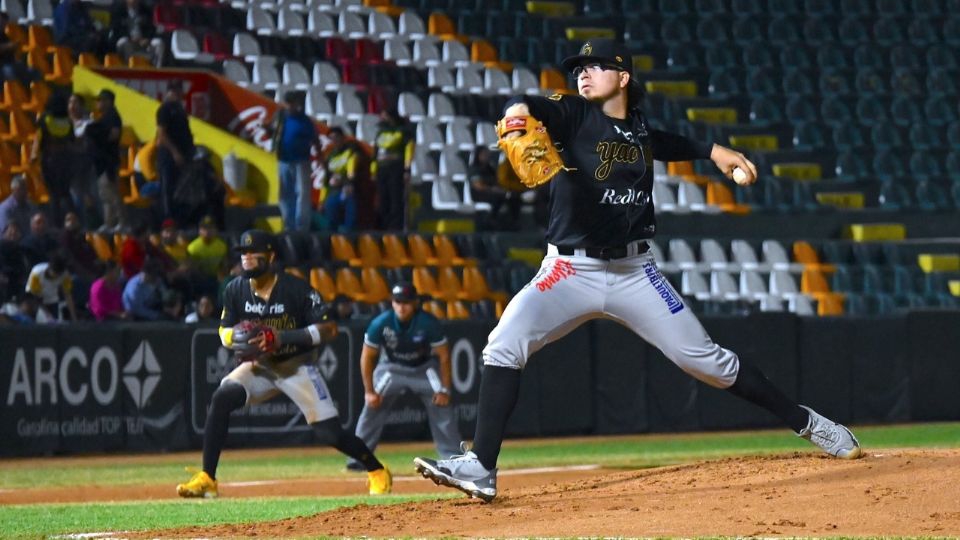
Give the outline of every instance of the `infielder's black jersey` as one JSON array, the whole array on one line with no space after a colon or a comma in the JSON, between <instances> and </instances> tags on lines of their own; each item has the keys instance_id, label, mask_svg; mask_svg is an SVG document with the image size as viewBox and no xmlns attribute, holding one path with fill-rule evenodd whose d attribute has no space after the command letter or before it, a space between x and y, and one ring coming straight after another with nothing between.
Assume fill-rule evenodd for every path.
<instances>
[{"instance_id":1,"label":"infielder's black jersey","mask_svg":"<svg viewBox=\"0 0 960 540\"><path fill-rule=\"evenodd\" d=\"M578 96L556 94L547 98L528 96L519 99L528 105L531 115L544 123L568 170L559 172L550 183L550 216L545 240L555 245L570 247L616 247L636 240L654 237L655 221L652 199L653 175L653 160L679 161L710 157L711 146L695 142L680 136L652 129L640 109L631 109L627 119L621 120L606 116L599 105Z\"/></svg>"},{"instance_id":2,"label":"infielder's black jersey","mask_svg":"<svg viewBox=\"0 0 960 540\"><path fill-rule=\"evenodd\" d=\"M228 329L243 320L257 320L277 330L295 329L322 322L329 322L329 312L320 295L305 281L289 274L281 272L271 292L269 300L265 301L255 295L249 279L241 277L234 278L226 287L223 294L223 309L220 326ZM315 346L284 345L269 357L273 360L284 360L308 351Z\"/></svg>"}]
</instances>

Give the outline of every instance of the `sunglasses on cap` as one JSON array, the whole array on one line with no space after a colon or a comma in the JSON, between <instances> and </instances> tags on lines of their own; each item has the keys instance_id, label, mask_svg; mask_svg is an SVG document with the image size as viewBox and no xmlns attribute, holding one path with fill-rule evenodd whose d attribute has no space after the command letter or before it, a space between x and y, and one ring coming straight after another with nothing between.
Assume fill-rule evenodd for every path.
<instances>
[{"instance_id":1,"label":"sunglasses on cap","mask_svg":"<svg viewBox=\"0 0 960 540\"><path fill-rule=\"evenodd\" d=\"M621 71L620 67L607 64L597 63L591 63L575 67L571 72L574 77L577 78L585 71L592 74L601 72L602 71L612 70Z\"/></svg>"}]
</instances>

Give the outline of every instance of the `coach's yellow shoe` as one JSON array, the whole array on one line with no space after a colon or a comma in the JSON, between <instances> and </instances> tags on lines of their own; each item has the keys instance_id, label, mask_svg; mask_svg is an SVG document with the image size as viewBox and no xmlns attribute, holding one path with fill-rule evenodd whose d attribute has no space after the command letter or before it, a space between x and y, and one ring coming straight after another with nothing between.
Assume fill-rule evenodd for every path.
<instances>
[{"instance_id":1,"label":"coach's yellow shoe","mask_svg":"<svg viewBox=\"0 0 960 540\"><path fill-rule=\"evenodd\" d=\"M392 489L392 475L385 465L384 468L377 470L368 472L368 478L369 494L374 495L381 495L390 493Z\"/></svg>"},{"instance_id":2,"label":"coach's yellow shoe","mask_svg":"<svg viewBox=\"0 0 960 540\"><path fill-rule=\"evenodd\" d=\"M177 492L181 497L194 498L214 498L218 497L218 490L217 481L213 479L204 471L188 467L186 470L194 473L190 480L185 483L177 485Z\"/></svg>"}]
</instances>

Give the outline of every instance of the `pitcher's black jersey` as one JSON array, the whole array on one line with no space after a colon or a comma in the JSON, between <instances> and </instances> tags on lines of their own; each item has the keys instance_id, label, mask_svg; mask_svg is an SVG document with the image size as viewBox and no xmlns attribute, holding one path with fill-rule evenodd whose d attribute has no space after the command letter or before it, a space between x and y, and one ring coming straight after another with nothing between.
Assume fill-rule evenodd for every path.
<instances>
[{"instance_id":1,"label":"pitcher's black jersey","mask_svg":"<svg viewBox=\"0 0 960 540\"><path fill-rule=\"evenodd\" d=\"M549 97L524 96L507 104L523 101L528 105L531 115L543 122L568 170L559 172L550 183L549 221L545 239L554 245L572 247L614 247L654 236L656 227L652 199L653 177L653 160L680 161L709 157L712 145L699 143L680 136L652 129L640 109L632 109L624 121L607 116L599 105L577 96L555 94Z\"/></svg>"},{"instance_id":2,"label":"pitcher's black jersey","mask_svg":"<svg viewBox=\"0 0 960 540\"><path fill-rule=\"evenodd\" d=\"M281 271L267 301L255 295L249 279L241 277L234 278L226 287L223 294L223 309L220 326L228 329L243 320L258 320L276 330L285 330L301 328L318 323L330 321L329 312L319 293L303 280ZM315 346L283 345L269 358L273 360L284 360L308 351Z\"/></svg>"}]
</instances>

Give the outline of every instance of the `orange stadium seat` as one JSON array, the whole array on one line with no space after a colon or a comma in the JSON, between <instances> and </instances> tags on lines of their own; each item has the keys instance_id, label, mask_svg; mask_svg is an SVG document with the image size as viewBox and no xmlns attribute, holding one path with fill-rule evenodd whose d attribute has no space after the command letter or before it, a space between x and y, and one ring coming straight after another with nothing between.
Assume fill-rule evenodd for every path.
<instances>
[{"instance_id":1,"label":"orange stadium seat","mask_svg":"<svg viewBox=\"0 0 960 540\"><path fill-rule=\"evenodd\" d=\"M333 259L348 264L351 266L361 266L361 261L357 254L351 241L346 236L339 234L333 234L330 239Z\"/></svg>"},{"instance_id":2,"label":"orange stadium seat","mask_svg":"<svg viewBox=\"0 0 960 540\"><path fill-rule=\"evenodd\" d=\"M301 279L306 280L307 278L304 273L300 268L293 266L284 269L286 273L297 277Z\"/></svg>"},{"instance_id":3,"label":"orange stadium seat","mask_svg":"<svg viewBox=\"0 0 960 540\"><path fill-rule=\"evenodd\" d=\"M88 67L100 67L101 63L98 57L92 53L88 52L84 52L79 54L77 64L81 66Z\"/></svg>"},{"instance_id":4,"label":"orange stadium seat","mask_svg":"<svg viewBox=\"0 0 960 540\"><path fill-rule=\"evenodd\" d=\"M3 98L0 104L0 110L7 111L14 109L22 109L24 104L26 104L29 100L26 90L20 82L15 80L9 80L4 82L3 87Z\"/></svg>"},{"instance_id":5,"label":"orange stadium seat","mask_svg":"<svg viewBox=\"0 0 960 540\"><path fill-rule=\"evenodd\" d=\"M334 280L324 268L320 267L316 267L311 269L309 277L309 282L312 288L318 291L326 302L332 302L335 298L337 294L336 286Z\"/></svg>"},{"instance_id":6,"label":"orange stadium seat","mask_svg":"<svg viewBox=\"0 0 960 540\"><path fill-rule=\"evenodd\" d=\"M464 303L458 300L458 301L449 302L447 305L447 319L452 320L466 320L470 318L470 314Z\"/></svg>"},{"instance_id":7,"label":"orange stadium seat","mask_svg":"<svg viewBox=\"0 0 960 540\"><path fill-rule=\"evenodd\" d=\"M358 302L367 302L367 296L364 291L361 283L352 269L344 267L337 270L335 280L336 289L337 293L345 295Z\"/></svg>"},{"instance_id":8,"label":"orange stadium seat","mask_svg":"<svg viewBox=\"0 0 960 540\"><path fill-rule=\"evenodd\" d=\"M507 301L507 293L494 291L490 290L485 277L477 267L465 267L463 271L463 291L466 299L474 301L489 299L496 301Z\"/></svg>"},{"instance_id":9,"label":"orange stadium seat","mask_svg":"<svg viewBox=\"0 0 960 540\"><path fill-rule=\"evenodd\" d=\"M410 234L407 238L409 249L410 257L413 265L418 266L434 266L438 264L438 260L434 255L431 247L421 235L417 234Z\"/></svg>"},{"instance_id":10,"label":"orange stadium seat","mask_svg":"<svg viewBox=\"0 0 960 540\"><path fill-rule=\"evenodd\" d=\"M357 238L357 250L362 267L378 267L382 265L382 256L379 244L370 234L363 234Z\"/></svg>"},{"instance_id":11,"label":"orange stadium seat","mask_svg":"<svg viewBox=\"0 0 960 540\"><path fill-rule=\"evenodd\" d=\"M430 300L423 303L422 307L424 311L430 313L436 317L441 320L445 320L447 318L446 309L442 303L436 300Z\"/></svg>"},{"instance_id":12,"label":"orange stadium seat","mask_svg":"<svg viewBox=\"0 0 960 540\"><path fill-rule=\"evenodd\" d=\"M45 83L41 81L35 81L30 83L30 99L23 105L23 109L26 111L38 114L43 110L51 93L50 87Z\"/></svg>"},{"instance_id":13,"label":"orange stadium seat","mask_svg":"<svg viewBox=\"0 0 960 540\"><path fill-rule=\"evenodd\" d=\"M390 299L390 290L383 276L377 268L373 267L365 267L361 269L361 283L367 296L367 302L372 303L378 303Z\"/></svg>"},{"instance_id":14,"label":"orange stadium seat","mask_svg":"<svg viewBox=\"0 0 960 540\"><path fill-rule=\"evenodd\" d=\"M436 297L438 289L437 282L429 268L421 266L413 268L412 277L414 286L421 295Z\"/></svg>"},{"instance_id":15,"label":"orange stadium seat","mask_svg":"<svg viewBox=\"0 0 960 540\"><path fill-rule=\"evenodd\" d=\"M30 25L27 30L27 41L26 48L31 51L35 50L43 54L47 53L53 45L53 40L50 33L50 30L45 27L38 25Z\"/></svg>"},{"instance_id":16,"label":"orange stadium seat","mask_svg":"<svg viewBox=\"0 0 960 540\"><path fill-rule=\"evenodd\" d=\"M120 55L116 53L107 53L104 57L103 63L104 67L116 68L120 68L127 67Z\"/></svg>"},{"instance_id":17,"label":"orange stadium seat","mask_svg":"<svg viewBox=\"0 0 960 540\"><path fill-rule=\"evenodd\" d=\"M44 78L60 85L70 85L72 78L74 63L72 56L72 52L68 47L57 47L54 49L51 73Z\"/></svg>"},{"instance_id":18,"label":"orange stadium seat","mask_svg":"<svg viewBox=\"0 0 960 540\"><path fill-rule=\"evenodd\" d=\"M407 251L402 242L397 235L391 234L387 234L382 237L383 247L384 245L382 264L387 267L394 268L402 266L409 266L411 261L407 254Z\"/></svg>"},{"instance_id":19,"label":"orange stadium seat","mask_svg":"<svg viewBox=\"0 0 960 540\"><path fill-rule=\"evenodd\" d=\"M793 255L795 261L804 265L809 268L818 269L822 271L829 272L835 271L833 265L822 263L819 255L810 243L802 240L794 241L793 248Z\"/></svg>"},{"instance_id":20,"label":"orange stadium seat","mask_svg":"<svg viewBox=\"0 0 960 540\"><path fill-rule=\"evenodd\" d=\"M447 235L438 234L433 237L433 241L436 257L440 266L461 266L477 263L474 261L460 257L455 246L451 240Z\"/></svg>"},{"instance_id":21,"label":"orange stadium seat","mask_svg":"<svg viewBox=\"0 0 960 540\"><path fill-rule=\"evenodd\" d=\"M448 302L466 298L466 296L462 289L462 286L459 278L452 267L447 266L445 267L439 267L437 271L437 293L433 295Z\"/></svg>"}]
</instances>

